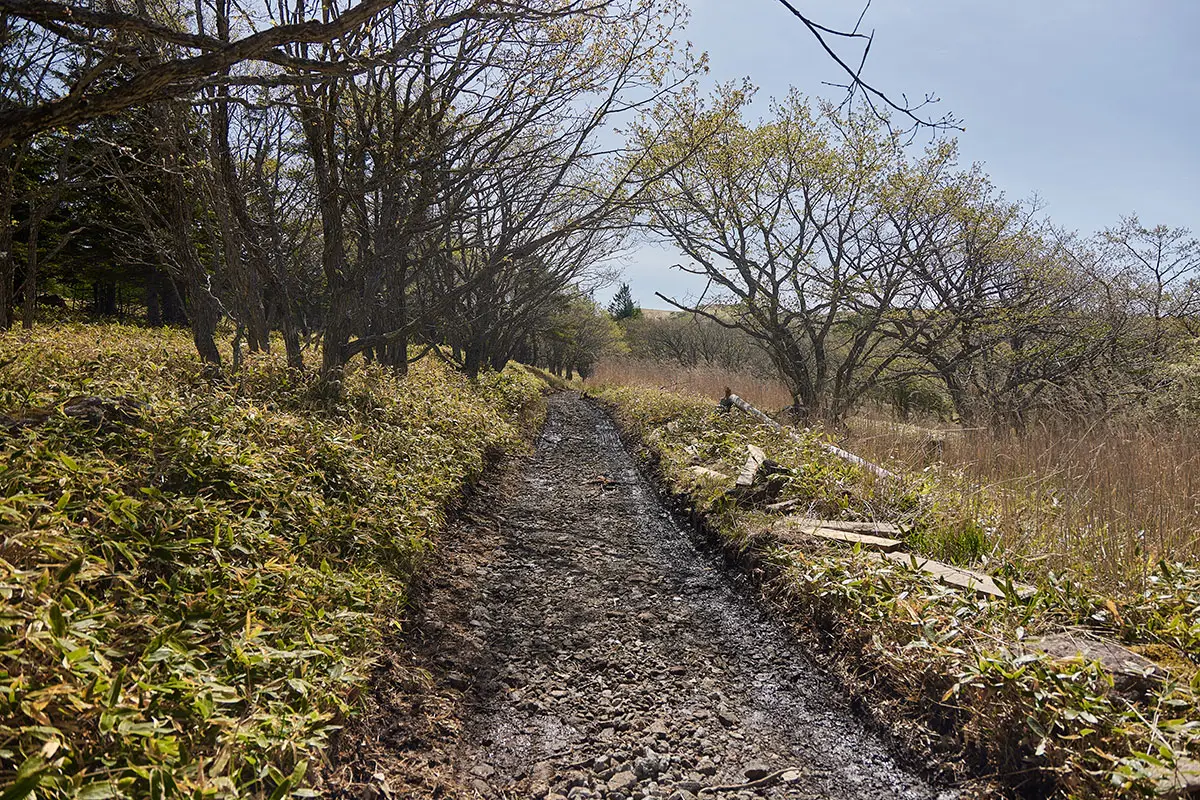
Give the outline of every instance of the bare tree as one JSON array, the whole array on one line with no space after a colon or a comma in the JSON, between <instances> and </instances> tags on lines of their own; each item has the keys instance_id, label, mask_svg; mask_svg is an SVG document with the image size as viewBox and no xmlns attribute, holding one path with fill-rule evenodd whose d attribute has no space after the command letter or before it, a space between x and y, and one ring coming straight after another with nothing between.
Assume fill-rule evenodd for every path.
<instances>
[{"instance_id":1,"label":"bare tree","mask_svg":"<svg viewBox=\"0 0 1200 800\"><path fill-rule=\"evenodd\" d=\"M1183 335L1194 337L1200 334L1197 315L1200 310L1200 242L1187 228L1171 228L1165 225L1144 226L1135 214L1121 219L1119 224L1102 232L1099 237L1103 255L1114 277L1126 287L1132 313L1144 322L1144 344L1151 359L1160 360L1167 356Z\"/></svg>"},{"instance_id":2,"label":"bare tree","mask_svg":"<svg viewBox=\"0 0 1200 800\"><path fill-rule=\"evenodd\" d=\"M300 3L292 5L287 21L274 18L275 6L268 2L243 6L241 15L249 29L239 37L214 35L203 28L199 14L191 14L171 0L156 4L90 1L67 3L50 0L0 0L0 15L8 26L21 25L37 40L38 53L22 71L40 73L40 91L0 108L0 149L49 129L75 124L154 101L190 95L207 86L228 83L228 69L249 60L264 67L239 82L262 83L294 82L295 77L345 72L346 65L296 55L288 49L297 45L324 45L358 33L382 13L402 5L393 0L368 0L339 4ZM395 52L412 51L428 34L480 15L506 13L506 3L484 0L462 4L451 16L431 17L424 24L409 28L390 43ZM171 51L171 57L149 63L138 57L137 50L149 43L156 51Z\"/></svg>"},{"instance_id":3,"label":"bare tree","mask_svg":"<svg viewBox=\"0 0 1200 800\"><path fill-rule=\"evenodd\" d=\"M884 375L903 351L903 344L880 334L893 308L914 293L913 252L925 246L917 230L929 196L939 187L942 174L952 166L952 149L939 146L912 164L891 136L865 118L843 118L830 108L816 115L796 93L775 105L771 120L751 128L738 119L747 94L727 86L709 108L693 96L660 110L659 121L671 129L670 143L656 148L667 158L678 148L696 153L658 182L647 208L647 226L679 247L693 262L681 268L708 279L705 295L689 300L663 298L680 308L753 337L772 360L800 408L808 415L839 419Z\"/></svg>"},{"instance_id":4,"label":"bare tree","mask_svg":"<svg viewBox=\"0 0 1200 800\"><path fill-rule=\"evenodd\" d=\"M631 354L639 358L676 364L688 368L701 366L732 371L748 371L773 375L775 371L756 341L742 331L726 327L702 316L686 312L678 311L665 316L654 316L644 313L621 322Z\"/></svg>"},{"instance_id":5,"label":"bare tree","mask_svg":"<svg viewBox=\"0 0 1200 800\"><path fill-rule=\"evenodd\" d=\"M425 339L458 341L467 371L503 361L520 336L511 324L577 279L581 270L603 256L624 223L621 210L640 177L631 164L617 160L621 146L610 128L690 77L699 66L664 47L687 14L678 3L525 3L504 18L469 20L428 40L417 53L371 69L356 81L334 78L296 88L296 107L314 167L323 228L325 284L329 295L325 324L323 370L330 375L358 352L404 361L404 343L419 330ZM447 14L453 2L419 4L412 14ZM369 36L355 46L372 50Z\"/></svg>"},{"instance_id":6,"label":"bare tree","mask_svg":"<svg viewBox=\"0 0 1200 800\"><path fill-rule=\"evenodd\" d=\"M846 77L846 82L829 84L847 92L838 110L849 112L860 98L870 114L892 131L895 114L907 123L907 133L914 134L919 130L943 131L948 130L963 130L961 121L949 112L937 118L924 114L930 106L940 102L937 97L928 93L918 102L911 102L905 93L898 100L864 79L863 74L875 36L875 31L863 32L863 23L870 8L871 0L866 0L853 28L848 30L829 27L802 12L788 0L778 1L799 21ZM842 54L835 45L839 42L862 47L856 57Z\"/></svg>"}]
</instances>

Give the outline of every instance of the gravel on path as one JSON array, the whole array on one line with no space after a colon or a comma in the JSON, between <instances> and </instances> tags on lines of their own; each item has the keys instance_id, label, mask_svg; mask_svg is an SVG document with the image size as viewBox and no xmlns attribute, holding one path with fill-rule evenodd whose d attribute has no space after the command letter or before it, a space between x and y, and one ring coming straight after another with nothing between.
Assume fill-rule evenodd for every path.
<instances>
[{"instance_id":1,"label":"gravel on path","mask_svg":"<svg viewBox=\"0 0 1200 800\"><path fill-rule=\"evenodd\" d=\"M548 418L533 455L504 480L484 488L446 537L437 567L425 591L420 629L434 666L461 694L458 718L432 758L462 797L579 799L812 798L948 800L955 792L937 789L893 759L884 743L857 718L835 686L805 656L802 649L733 582L718 555L698 546L695 535L677 525L639 474L608 417L572 392L551 396Z\"/></svg>"}]
</instances>

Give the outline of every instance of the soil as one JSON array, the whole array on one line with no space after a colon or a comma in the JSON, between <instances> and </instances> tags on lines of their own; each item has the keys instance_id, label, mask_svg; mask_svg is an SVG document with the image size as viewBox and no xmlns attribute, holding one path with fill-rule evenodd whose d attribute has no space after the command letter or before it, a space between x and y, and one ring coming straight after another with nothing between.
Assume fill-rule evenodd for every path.
<instances>
[{"instance_id":1,"label":"soil","mask_svg":"<svg viewBox=\"0 0 1200 800\"><path fill-rule=\"evenodd\" d=\"M666 511L636 469L608 417L571 392L551 396L548 418L533 455L481 489L446 535L427 583L419 589L421 608L404 650L381 669L370 715L343 736L332 760L343 765L342 784L354 796L522 798L857 798L952 799L956 793L932 785L897 759L781 624L768 617L728 572L720 555L706 549Z\"/></svg>"}]
</instances>

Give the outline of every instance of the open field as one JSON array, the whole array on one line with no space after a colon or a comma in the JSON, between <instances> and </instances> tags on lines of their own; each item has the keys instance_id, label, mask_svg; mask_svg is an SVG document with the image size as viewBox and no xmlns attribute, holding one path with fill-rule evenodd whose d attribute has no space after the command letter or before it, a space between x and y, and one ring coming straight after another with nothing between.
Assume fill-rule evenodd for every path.
<instances>
[{"instance_id":1,"label":"open field","mask_svg":"<svg viewBox=\"0 0 1200 800\"><path fill-rule=\"evenodd\" d=\"M956 502L985 522L993 548L1023 561L1028 570L1065 572L1115 594L1145 590L1147 578L1160 560L1194 563L1200 558L1200 435L1185 426L1152 427L1130 424L1099 424L1075 432L1036 426L1022 433L999 433L986 429L940 433L884 420L861 417L850 420L850 435L843 437L844 446L876 461L901 464L910 470L924 470L956 496ZM934 464L931 441L940 441L940 464Z\"/></svg>"}]
</instances>

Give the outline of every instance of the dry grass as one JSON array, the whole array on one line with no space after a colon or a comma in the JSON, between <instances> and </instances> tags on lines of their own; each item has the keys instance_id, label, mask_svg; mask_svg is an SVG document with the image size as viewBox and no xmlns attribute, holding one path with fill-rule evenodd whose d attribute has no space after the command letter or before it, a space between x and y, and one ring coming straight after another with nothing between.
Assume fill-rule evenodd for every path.
<instances>
[{"instance_id":1,"label":"dry grass","mask_svg":"<svg viewBox=\"0 0 1200 800\"><path fill-rule=\"evenodd\" d=\"M770 518L751 504L730 501L727 483L699 479L689 470L695 460L730 474L744 460L746 443L754 441L780 462L799 466L780 495L850 520L879 509L897 515L916 510L913 530L904 537L913 552L923 552L931 534L953 536L960 486L971 482L963 470L935 470L910 476L908 488L923 489L924 501L835 461L820 458L809 436L791 438L766 431L746 414L715 415L706 399L622 386L599 393L628 433L653 455L659 476L742 564L748 577L765 579L765 591L782 601L769 607L785 616L834 671L866 694L866 706L918 748L930 743L939 759L969 771L957 775L971 796L1111 800L1130 797L1178 796L1176 768L1200 755L1199 702L1200 627L1195 622L1196 597L1200 594L1200 569L1164 568L1155 571L1144 593L1115 597L1069 580L1042 577L1031 600L980 597L940 583L934 576L854 549L772 536ZM1171 678L1132 691L1121 687L1104 667L1088 658L1061 658L1038 650L1039 638L1063 633L1121 643L1157 663ZM1077 542L1067 556L1077 566L1089 558L1089 543ZM901 427L897 447L924 436L917 426ZM1019 476L1024 468L1018 459L1003 466ZM1098 465L1109 457L1103 449L1092 457ZM880 423L880 436L898 430ZM993 562L987 571L1008 573ZM994 481L989 491L1008 491ZM1081 455L1069 463L1088 465Z\"/></svg>"},{"instance_id":2,"label":"dry grass","mask_svg":"<svg viewBox=\"0 0 1200 800\"><path fill-rule=\"evenodd\" d=\"M1148 573L1159 560L1190 563L1200 562L1200 434L1183 426L1153 428L1134 424L1106 424L1075 431L1038 425L1020 434L977 430L925 429L881 419L855 418L845 444L867 458L898 463L913 471L924 469L951 479L942 481L966 507L988 522L995 548L1022 562L1028 570L1065 572L1099 589L1118 593L1143 591ZM942 441L940 458L930 442Z\"/></svg>"},{"instance_id":3,"label":"dry grass","mask_svg":"<svg viewBox=\"0 0 1200 800\"><path fill-rule=\"evenodd\" d=\"M753 404L765 409L777 410L791 404L791 396L783 385L776 379L748 372L736 373L709 367L684 368L679 365L630 359L613 359L601 363L586 383L593 386L622 385L656 388L674 392L709 396L716 402L722 397L726 386Z\"/></svg>"},{"instance_id":4,"label":"dry grass","mask_svg":"<svg viewBox=\"0 0 1200 800\"><path fill-rule=\"evenodd\" d=\"M1200 433L1183 426L1158 427L1111 423L1074 431L1037 425L1020 434L901 423L887 418L886 409L876 409L851 419L839 439L841 445L873 461L894 465L907 473L927 472L935 494L944 502L957 504L987 527L993 557L1017 563L1030 578L1050 571L1068 574L1099 591L1122 594L1142 592L1157 561L1200 563ZM720 398L725 385L766 411L776 411L791 402L782 384L759 376L624 360L604 363L588 383L656 387Z\"/></svg>"}]
</instances>

